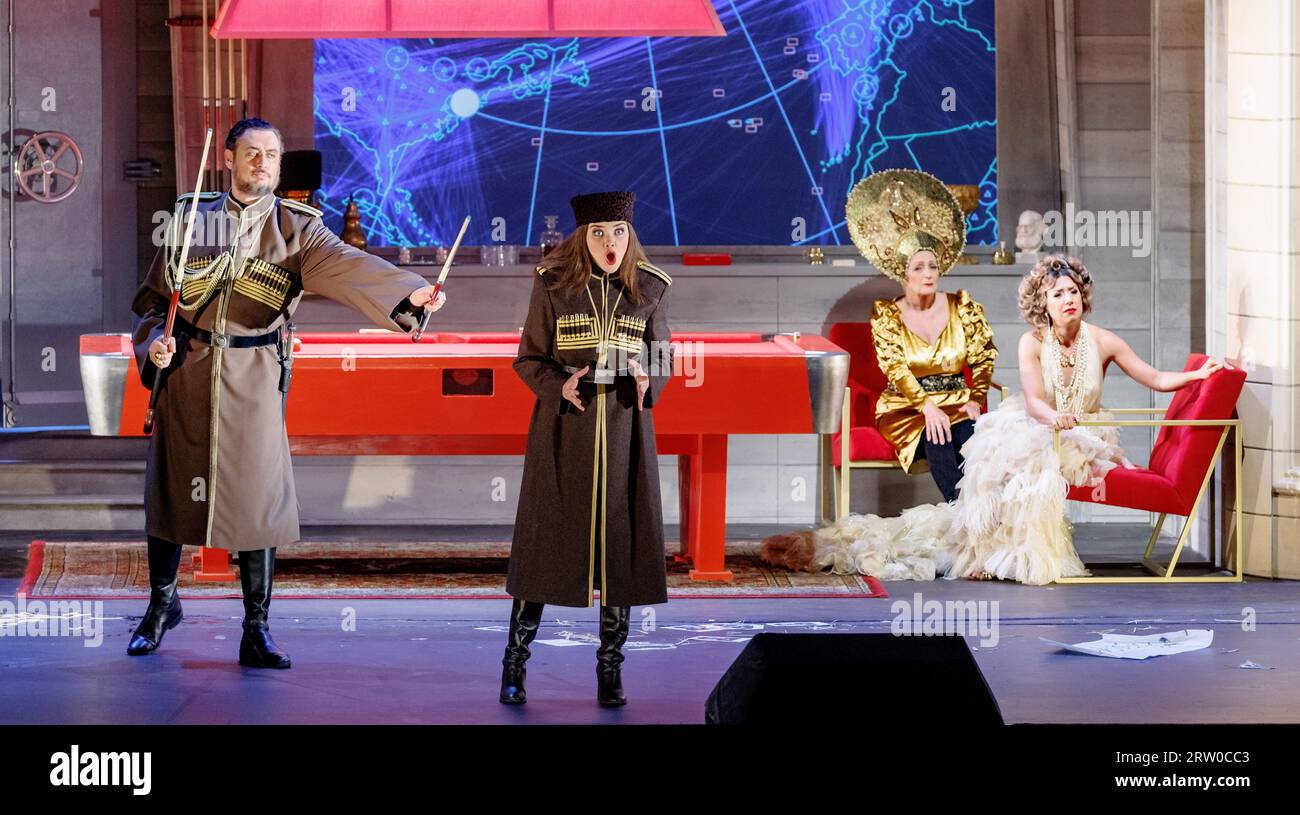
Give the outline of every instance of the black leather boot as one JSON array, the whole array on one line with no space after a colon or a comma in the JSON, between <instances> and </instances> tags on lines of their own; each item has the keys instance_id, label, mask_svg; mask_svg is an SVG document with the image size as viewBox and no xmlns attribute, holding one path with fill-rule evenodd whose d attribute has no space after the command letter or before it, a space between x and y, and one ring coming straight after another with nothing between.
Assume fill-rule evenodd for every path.
<instances>
[{"instance_id":1,"label":"black leather boot","mask_svg":"<svg viewBox=\"0 0 1300 815\"><path fill-rule=\"evenodd\" d=\"M264 549L238 552L245 616L239 654L239 664L249 667L285 669L292 667L290 657L279 649L272 639L268 628L268 617L274 571L275 547Z\"/></svg>"},{"instance_id":2,"label":"black leather boot","mask_svg":"<svg viewBox=\"0 0 1300 815\"><path fill-rule=\"evenodd\" d=\"M598 701L601 706L614 707L625 705L627 701L621 684L621 665L625 658L620 649L626 642L628 635L631 608L626 606L601 606L600 611L600 643L597 654Z\"/></svg>"},{"instance_id":3,"label":"black leather boot","mask_svg":"<svg viewBox=\"0 0 1300 815\"><path fill-rule=\"evenodd\" d=\"M538 632L545 604L515 599L512 605L508 641L502 663L503 667L499 701L504 704L523 704L527 702L525 689L526 661L530 655L529 646Z\"/></svg>"},{"instance_id":4,"label":"black leather boot","mask_svg":"<svg viewBox=\"0 0 1300 815\"><path fill-rule=\"evenodd\" d=\"M178 569L183 547L170 541L150 536L148 540L148 559L150 590L150 598L147 608L128 645L127 653L132 656L148 654L158 648L166 631L172 629L183 620L181 604L177 590Z\"/></svg>"}]
</instances>

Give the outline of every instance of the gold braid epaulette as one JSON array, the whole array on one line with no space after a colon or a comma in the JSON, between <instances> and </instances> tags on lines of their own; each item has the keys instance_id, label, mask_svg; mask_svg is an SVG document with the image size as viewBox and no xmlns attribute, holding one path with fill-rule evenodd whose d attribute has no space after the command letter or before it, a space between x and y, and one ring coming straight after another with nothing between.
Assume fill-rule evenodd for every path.
<instances>
[{"instance_id":1,"label":"gold braid epaulette","mask_svg":"<svg viewBox=\"0 0 1300 815\"><path fill-rule=\"evenodd\" d=\"M666 285L672 285L672 279L667 273L655 266L645 261L638 261L637 267L661 279Z\"/></svg>"}]
</instances>

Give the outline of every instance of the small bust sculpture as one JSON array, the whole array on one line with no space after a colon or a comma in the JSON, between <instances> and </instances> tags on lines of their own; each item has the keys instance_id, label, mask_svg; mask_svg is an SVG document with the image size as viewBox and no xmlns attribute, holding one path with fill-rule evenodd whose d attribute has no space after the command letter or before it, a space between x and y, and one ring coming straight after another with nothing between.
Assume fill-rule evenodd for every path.
<instances>
[{"instance_id":1,"label":"small bust sculpture","mask_svg":"<svg viewBox=\"0 0 1300 815\"><path fill-rule=\"evenodd\" d=\"M1016 263L1037 263L1039 259L1039 253L1042 247L1045 227L1043 215L1037 211L1025 210L1020 214L1016 231Z\"/></svg>"}]
</instances>

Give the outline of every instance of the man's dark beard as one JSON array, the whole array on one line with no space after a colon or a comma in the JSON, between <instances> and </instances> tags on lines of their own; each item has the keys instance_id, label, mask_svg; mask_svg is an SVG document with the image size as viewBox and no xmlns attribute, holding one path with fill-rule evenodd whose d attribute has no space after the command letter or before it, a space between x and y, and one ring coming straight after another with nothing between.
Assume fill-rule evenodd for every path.
<instances>
[{"instance_id":1,"label":"man's dark beard","mask_svg":"<svg viewBox=\"0 0 1300 815\"><path fill-rule=\"evenodd\" d=\"M237 182L235 186L237 192L244 196L251 198L259 198L273 192L277 185L277 179L269 178L263 182L259 182L255 179L248 182Z\"/></svg>"}]
</instances>

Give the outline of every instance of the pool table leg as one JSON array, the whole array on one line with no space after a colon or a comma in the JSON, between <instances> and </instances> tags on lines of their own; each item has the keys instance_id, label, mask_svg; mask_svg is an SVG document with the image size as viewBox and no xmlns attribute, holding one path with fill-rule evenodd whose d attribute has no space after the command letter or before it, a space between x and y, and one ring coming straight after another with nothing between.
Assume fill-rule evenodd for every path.
<instances>
[{"instance_id":1,"label":"pool table leg","mask_svg":"<svg viewBox=\"0 0 1300 815\"><path fill-rule=\"evenodd\" d=\"M694 567L689 573L692 580L728 582L734 578L732 572L725 567L727 445L728 437L724 434L708 434L700 436L700 446L697 461L692 467L692 478L690 493L690 510Z\"/></svg>"},{"instance_id":2,"label":"pool table leg","mask_svg":"<svg viewBox=\"0 0 1300 815\"><path fill-rule=\"evenodd\" d=\"M204 546L197 548L192 557L195 580L199 582L234 582L237 577L230 564L229 551L221 548Z\"/></svg>"},{"instance_id":3,"label":"pool table leg","mask_svg":"<svg viewBox=\"0 0 1300 815\"><path fill-rule=\"evenodd\" d=\"M699 536L698 525L698 513L692 513L692 505L698 501L692 498L700 480L698 472L699 458L697 453L678 455L679 542L679 550L673 557L674 561L680 563L693 561Z\"/></svg>"}]
</instances>

